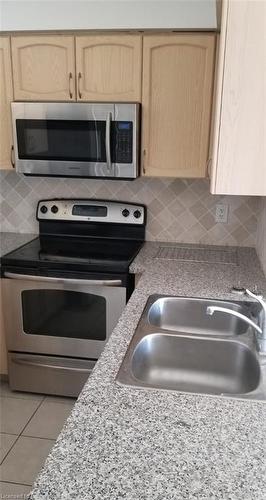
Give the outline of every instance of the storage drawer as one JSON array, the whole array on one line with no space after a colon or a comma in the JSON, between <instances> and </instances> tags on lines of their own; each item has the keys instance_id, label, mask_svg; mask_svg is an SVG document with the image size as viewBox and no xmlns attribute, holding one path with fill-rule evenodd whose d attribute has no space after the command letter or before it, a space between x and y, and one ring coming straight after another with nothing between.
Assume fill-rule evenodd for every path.
<instances>
[{"instance_id":1,"label":"storage drawer","mask_svg":"<svg viewBox=\"0 0 266 500\"><path fill-rule=\"evenodd\" d=\"M90 374L96 362L93 360L88 360L65 358L53 356L41 356L33 354L23 354L8 352L8 365L9 383L12 390L31 392L73 397L77 397Z\"/></svg>"}]
</instances>

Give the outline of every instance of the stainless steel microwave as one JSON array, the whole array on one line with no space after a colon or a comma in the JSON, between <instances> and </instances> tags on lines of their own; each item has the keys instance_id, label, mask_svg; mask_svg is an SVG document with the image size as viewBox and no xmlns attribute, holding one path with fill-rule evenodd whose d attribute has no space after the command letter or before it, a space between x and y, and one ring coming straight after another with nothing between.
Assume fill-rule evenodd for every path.
<instances>
[{"instance_id":1,"label":"stainless steel microwave","mask_svg":"<svg viewBox=\"0 0 266 500\"><path fill-rule=\"evenodd\" d=\"M11 104L14 141L15 166L17 171L26 175L94 178L103 177L118 179L133 179L138 176L139 162L139 134L140 104L136 103L68 103L34 102L15 102Z\"/></svg>"}]
</instances>

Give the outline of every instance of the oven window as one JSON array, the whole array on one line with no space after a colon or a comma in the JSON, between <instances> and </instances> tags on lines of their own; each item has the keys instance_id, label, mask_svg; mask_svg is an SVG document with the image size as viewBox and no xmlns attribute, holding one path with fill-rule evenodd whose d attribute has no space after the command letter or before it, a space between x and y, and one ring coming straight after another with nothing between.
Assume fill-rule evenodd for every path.
<instances>
[{"instance_id":1,"label":"oven window","mask_svg":"<svg viewBox=\"0 0 266 500\"><path fill-rule=\"evenodd\" d=\"M105 341L106 337L106 298L93 294L64 290L55 290L39 289L37 290L26 290L22 292L22 301L23 329L26 334L35 335L45 335L49 336L74 338Z\"/></svg>"},{"instance_id":2,"label":"oven window","mask_svg":"<svg viewBox=\"0 0 266 500\"><path fill-rule=\"evenodd\" d=\"M49 120L27 119L17 119L16 124L18 143L18 155L20 159L26 159L89 162L106 162L105 137L106 121L80 120Z\"/></svg>"}]
</instances>

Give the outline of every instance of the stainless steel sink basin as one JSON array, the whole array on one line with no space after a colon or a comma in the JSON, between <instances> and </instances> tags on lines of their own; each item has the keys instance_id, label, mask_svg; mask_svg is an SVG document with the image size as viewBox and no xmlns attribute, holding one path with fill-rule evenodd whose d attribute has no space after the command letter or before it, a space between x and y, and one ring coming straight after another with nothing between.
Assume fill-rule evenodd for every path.
<instances>
[{"instance_id":1,"label":"stainless steel sink basin","mask_svg":"<svg viewBox=\"0 0 266 500\"><path fill-rule=\"evenodd\" d=\"M164 297L158 299L152 304L147 312L147 318L149 323L154 326L167 330L179 331L191 333L205 334L229 336L232 335L239 335L247 332L249 327L245 322L238 318L220 313L218 313L210 317L206 313L207 306L218 306L232 309L249 317L249 312L246 306L240 304L227 301L218 301L206 299L178 297Z\"/></svg>"},{"instance_id":2,"label":"stainless steel sink basin","mask_svg":"<svg viewBox=\"0 0 266 500\"><path fill-rule=\"evenodd\" d=\"M131 361L131 372L135 379L146 386L197 393L220 394L244 394L257 389L260 379L260 367L255 355L247 346L238 342L214 339L206 339L160 333L148 334L140 340L133 353Z\"/></svg>"},{"instance_id":3,"label":"stainless steel sink basin","mask_svg":"<svg viewBox=\"0 0 266 500\"><path fill-rule=\"evenodd\" d=\"M116 378L118 383L135 387L165 389L185 392L227 396L248 399L266 400L266 356L262 357L257 352L254 330L241 320L230 316L217 314L213 317L207 316L206 311L207 307L215 305L230 308L248 316L256 321L260 310L254 303L192 298L160 296L156 295L149 297L135 332L130 343Z\"/></svg>"}]
</instances>

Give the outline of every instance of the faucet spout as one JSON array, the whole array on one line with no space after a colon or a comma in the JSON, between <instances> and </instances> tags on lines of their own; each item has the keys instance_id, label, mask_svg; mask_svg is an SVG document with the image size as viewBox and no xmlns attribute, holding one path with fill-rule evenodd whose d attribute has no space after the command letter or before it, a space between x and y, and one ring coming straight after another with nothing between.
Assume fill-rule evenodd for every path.
<instances>
[{"instance_id":1,"label":"faucet spout","mask_svg":"<svg viewBox=\"0 0 266 500\"><path fill-rule=\"evenodd\" d=\"M266 303L263 299L263 297L255 294L250 291L251 290L246 289L246 294L248 295L259 302L262 307L264 316L264 321L266 321Z\"/></svg>"},{"instance_id":2,"label":"faucet spout","mask_svg":"<svg viewBox=\"0 0 266 500\"><path fill-rule=\"evenodd\" d=\"M256 295L250 291L251 290L246 289L246 294L250 296L254 299L257 300L262 307L261 315L262 315L261 325L262 331L262 337L264 341L265 344L266 342L266 302L264 301L262 296Z\"/></svg>"},{"instance_id":3,"label":"faucet spout","mask_svg":"<svg viewBox=\"0 0 266 500\"><path fill-rule=\"evenodd\" d=\"M217 306L208 306L206 312L208 315L212 315L216 312L220 312L234 316L235 316L241 319L247 323L251 326L252 326L261 336L263 332L261 328L246 316L238 312L231 309L229 309Z\"/></svg>"},{"instance_id":4,"label":"faucet spout","mask_svg":"<svg viewBox=\"0 0 266 500\"><path fill-rule=\"evenodd\" d=\"M266 356L266 303L263 299L263 297L254 294L248 290L246 290L247 295L251 296L251 297L259 302L262 308L260 315L261 316L260 323L261 327L259 326L246 316L234 310L221 307L217 306L208 306L206 312L208 315L212 315L216 312L220 312L232 315L237 317L241 319L255 329L256 333L257 346L260 353Z\"/></svg>"}]
</instances>

